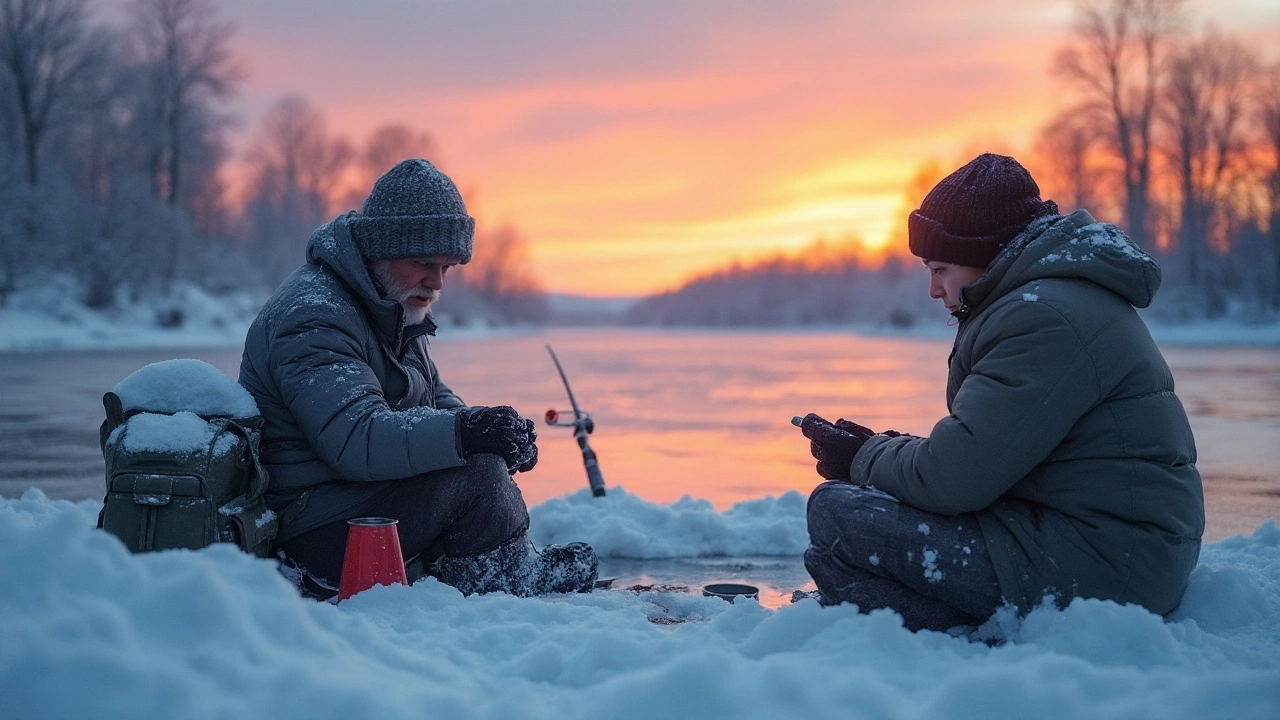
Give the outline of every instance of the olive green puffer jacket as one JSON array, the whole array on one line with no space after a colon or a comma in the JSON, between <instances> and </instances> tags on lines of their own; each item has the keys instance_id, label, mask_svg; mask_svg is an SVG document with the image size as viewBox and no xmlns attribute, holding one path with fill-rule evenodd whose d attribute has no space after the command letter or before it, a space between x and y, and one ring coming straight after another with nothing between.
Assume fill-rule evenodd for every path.
<instances>
[{"instance_id":1,"label":"olive green puffer jacket","mask_svg":"<svg viewBox=\"0 0 1280 720\"><path fill-rule=\"evenodd\" d=\"M1061 604L1077 596L1136 603L1162 615L1177 607L1197 560L1204 523L1204 504L1193 436L1167 364L1134 308L1148 306L1161 281L1159 266L1115 228L1082 212L1038 220L1007 246L979 279L961 289L960 324L950 362L947 396L949 413L925 438L875 436L857 453L852 468L853 481L869 483L918 508L942 514L974 513L980 522L1005 598L1027 611L1048 594Z\"/></svg>"}]
</instances>

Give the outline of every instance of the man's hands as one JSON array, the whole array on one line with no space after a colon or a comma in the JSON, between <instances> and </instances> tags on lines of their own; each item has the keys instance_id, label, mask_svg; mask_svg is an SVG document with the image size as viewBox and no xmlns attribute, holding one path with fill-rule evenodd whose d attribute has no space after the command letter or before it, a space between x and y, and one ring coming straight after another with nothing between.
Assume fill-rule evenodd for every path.
<instances>
[{"instance_id":1,"label":"man's hands","mask_svg":"<svg viewBox=\"0 0 1280 720\"><path fill-rule=\"evenodd\" d=\"M870 429L842 418L832 423L811 412L804 417L800 425L803 435L811 441L811 453L818 462L816 468L819 475L827 480L849 480L851 476L851 466L854 457L865 441L877 433Z\"/></svg>"},{"instance_id":2,"label":"man's hands","mask_svg":"<svg viewBox=\"0 0 1280 720\"><path fill-rule=\"evenodd\" d=\"M538 456L536 444L537 434L533 421L525 419L509 406L477 406L463 409L458 414L458 434L461 454L464 458L483 453L495 454L503 458L510 473L529 472L536 465Z\"/></svg>"}]
</instances>

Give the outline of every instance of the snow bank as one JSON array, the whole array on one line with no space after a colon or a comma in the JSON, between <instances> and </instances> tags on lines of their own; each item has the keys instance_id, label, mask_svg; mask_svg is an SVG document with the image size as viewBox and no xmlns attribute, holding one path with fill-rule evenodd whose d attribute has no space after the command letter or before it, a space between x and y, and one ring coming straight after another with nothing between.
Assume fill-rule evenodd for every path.
<instances>
[{"instance_id":1,"label":"snow bank","mask_svg":"<svg viewBox=\"0 0 1280 720\"><path fill-rule=\"evenodd\" d=\"M537 545L582 540L592 545L602 557L659 559L683 557L801 555L808 544L804 497L796 491L789 491L778 497L769 496L736 504L724 513L717 513L710 502L685 496L671 505L661 505L646 501L618 487L610 489L605 497L596 499L586 487L575 494L550 500L531 509L531 536Z\"/></svg>"},{"instance_id":2,"label":"snow bank","mask_svg":"<svg viewBox=\"0 0 1280 720\"><path fill-rule=\"evenodd\" d=\"M987 628L1008 638L998 647L935 633L908 634L890 611L860 615L851 607L822 608L808 600L772 612L752 602L728 603L698 596L607 591L546 599L519 599L502 595L468 598L434 581L369 590L338 606L302 600L269 563L224 546L132 556L110 535L92 529L99 505L50 500L33 489L18 500L0 500L0 692L6 717L359 718L592 718L712 717L973 718L1273 718L1280 703L1280 529L1270 522L1253 534L1206 546L1183 607L1168 622L1137 608L1084 600L1062 611L1040 608L1023 620L998 616ZM535 522L572 510L535 509ZM687 620L677 625L648 622L660 614ZM749 508L769 514L784 498ZM659 519L673 507L646 509ZM623 495L617 505L641 502Z\"/></svg>"},{"instance_id":3,"label":"snow bank","mask_svg":"<svg viewBox=\"0 0 1280 720\"><path fill-rule=\"evenodd\" d=\"M245 291L216 294L189 283L177 283L166 293L155 292L136 300L121 294L115 307L95 310L86 307L78 299L84 294L69 275L56 275L40 285L24 288L14 293L0 309L0 351L97 350L197 348L229 348L240 347L265 298L264 294ZM527 331L520 328L504 328L476 322L464 327L448 327L449 337L484 337Z\"/></svg>"},{"instance_id":4,"label":"snow bank","mask_svg":"<svg viewBox=\"0 0 1280 720\"><path fill-rule=\"evenodd\" d=\"M81 291L69 276L57 275L42 284L15 292L0 310L0 350L55 350L235 347L241 345L263 299L260 295L244 292L216 295L189 283L176 283L167 293L150 295L136 301L121 297L117 307L98 310L88 308L79 302Z\"/></svg>"}]
</instances>

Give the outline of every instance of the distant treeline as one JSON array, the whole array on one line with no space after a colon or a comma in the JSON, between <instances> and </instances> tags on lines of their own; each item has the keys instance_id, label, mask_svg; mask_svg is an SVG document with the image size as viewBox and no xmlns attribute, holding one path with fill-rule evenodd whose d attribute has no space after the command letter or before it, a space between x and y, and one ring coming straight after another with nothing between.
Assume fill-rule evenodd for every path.
<instances>
[{"instance_id":1,"label":"distant treeline","mask_svg":"<svg viewBox=\"0 0 1280 720\"><path fill-rule=\"evenodd\" d=\"M236 122L229 105L246 74L230 47L234 27L220 18L214 0L127 0L123 25L114 28L94 21L89 0L0 0L0 306L21 287L47 281L53 272L73 275L89 307L104 308L169 290L177 281L193 282L215 291L242 289L270 290L304 260L304 248L311 230L343 210L358 207L374 180L401 158L439 155L430 135L402 125L380 126L359 142L329 133L322 113L297 95L280 98L252 132L244 192L232 198L223 186L224 169L232 159L228 137ZM548 305L528 267L525 242L513 227L480 228L486 251L457 273L440 306L454 321L542 321Z\"/></svg>"},{"instance_id":2,"label":"distant treeline","mask_svg":"<svg viewBox=\"0 0 1280 720\"><path fill-rule=\"evenodd\" d=\"M632 307L625 318L629 323L650 325L763 326L867 324L907 328L932 310L927 293L927 279L919 262L890 256L877 268L860 259L855 241L847 241L834 248L819 239L795 257L777 256L748 265L735 265L693 279L678 290L646 298Z\"/></svg>"},{"instance_id":3,"label":"distant treeline","mask_svg":"<svg viewBox=\"0 0 1280 720\"><path fill-rule=\"evenodd\" d=\"M1120 225L1139 245L1161 259L1164 285L1149 315L1171 321L1211 318L1274 319L1280 312L1280 61L1265 62L1260 50L1211 28L1198 33L1188 30L1182 0L1101 0L1078 5L1072 42L1059 50L1052 72L1070 101L1043 129L1035 146L1023 152L984 145L948 163L932 162L920 167L905 194L901 228L891 241L900 250L905 247L905 216L944 175L985 149L1015 155L1033 171L1045 197L1056 200L1065 214L1082 207L1098 218ZM910 262L869 269L859 265L855 252L812 263L815 244L790 260L779 257L714 272L636 306L631 317L636 322L668 324L800 324L871 321L902 326L918 308L903 292L924 296L926 282Z\"/></svg>"}]
</instances>

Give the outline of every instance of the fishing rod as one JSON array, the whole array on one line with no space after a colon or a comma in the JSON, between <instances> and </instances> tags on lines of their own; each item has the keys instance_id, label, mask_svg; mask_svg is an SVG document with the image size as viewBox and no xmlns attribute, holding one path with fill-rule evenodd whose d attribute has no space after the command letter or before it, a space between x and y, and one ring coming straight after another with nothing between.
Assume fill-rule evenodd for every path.
<instances>
[{"instance_id":1,"label":"fishing rod","mask_svg":"<svg viewBox=\"0 0 1280 720\"><path fill-rule=\"evenodd\" d=\"M588 413L580 410L561 364L550 344L545 345L551 356L567 392L573 411L573 420L569 422L560 422L561 412L550 408L544 417L548 425L560 427L573 427L575 439L582 453L584 464L593 496L602 497L606 495L604 482L595 453L588 444L587 436L594 431L594 423Z\"/></svg>"}]
</instances>

